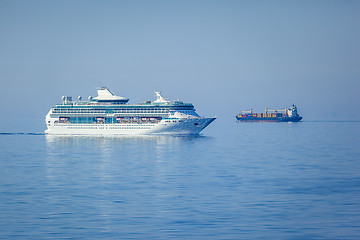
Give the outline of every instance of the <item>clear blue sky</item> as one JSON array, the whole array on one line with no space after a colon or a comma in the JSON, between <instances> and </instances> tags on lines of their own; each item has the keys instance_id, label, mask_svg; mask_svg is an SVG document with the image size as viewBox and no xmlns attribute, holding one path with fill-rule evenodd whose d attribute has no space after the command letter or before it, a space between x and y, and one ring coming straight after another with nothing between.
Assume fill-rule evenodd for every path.
<instances>
[{"instance_id":1,"label":"clear blue sky","mask_svg":"<svg viewBox=\"0 0 360 240\"><path fill-rule=\"evenodd\" d=\"M45 129L44 118L50 107L60 102L63 95L88 97L96 95L95 87L107 86L118 95L130 98L131 103L154 99L154 90L161 90L167 97L193 103L201 115L216 115L224 121L234 121L238 111L251 108L262 112L264 107L281 108L296 103L305 120L360 120L360 1L210 1L62 1L34 1L0 0L0 74L1 87L0 102L1 106L0 132L15 131L41 131Z\"/></svg>"}]
</instances>

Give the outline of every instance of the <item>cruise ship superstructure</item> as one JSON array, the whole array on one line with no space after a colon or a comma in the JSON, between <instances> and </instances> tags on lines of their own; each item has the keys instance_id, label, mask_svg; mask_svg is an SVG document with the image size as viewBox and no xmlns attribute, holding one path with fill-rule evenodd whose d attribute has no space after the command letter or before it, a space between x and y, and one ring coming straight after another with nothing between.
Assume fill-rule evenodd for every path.
<instances>
[{"instance_id":1,"label":"cruise ship superstructure","mask_svg":"<svg viewBox=\"0 0 360 240\"><path fill-rule=\"evenodd\" d=\"M181 101L170 101L164 98L160 92L156 92L157 99L154 101L147 101L140 104L126 104L130 100L123 97L117 96L106 87L98 88L98 96L93 98L89 96L88 101L81 101L81 97L78 97L78 101L72 101L72 97L62 96L62 103L50 109L45 119L47 127L46 134L82 134L86 135L91 134L100 135L98 134L124 135L169 134L198 134L215 119L215 117L209 118L199 116L191 103L185 103Z\"/></svg>"}]
</instances>

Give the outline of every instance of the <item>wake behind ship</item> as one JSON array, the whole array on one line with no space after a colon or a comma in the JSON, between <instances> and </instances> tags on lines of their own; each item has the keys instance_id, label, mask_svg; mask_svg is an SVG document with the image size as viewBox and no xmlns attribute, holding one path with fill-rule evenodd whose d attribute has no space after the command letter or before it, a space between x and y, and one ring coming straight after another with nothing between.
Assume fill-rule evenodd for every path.
<instances>
[{"instance_id":1,"label":"wake behind ship","mask_svg":"<svg viewBox=\"0 0 360 240\"><path fill-rule=\"evenodd\" d=\"M298 114L297 109L298 108L294 105L291 106L293 107L289 109L287 108L279 110L270 110L266 108L265 109L265 113L253 113L252 109L249 111L241 111L235 118L239 121L258 121L279 122L297 122L301 120L303 118Z\"/></svg>"},{"instance_id":2,"label":"wake behind ship","mask_svg":"<svg viewBox=\"0 0 360 240\"><path fill-rule=\"evenodd\" d=\"M170 101L164 98L160 92L156 92L157 99L154 101L147 101L143 103L131 105L127 103L129 99L117 96L105 87L103 87L98 90L98 96L94 98L90 96L88 101L82 101L80 96L77 102L72 101L72 97L66 96L62 96L62 103L50 109L45 119L47 127L46 134L82 134L86 135L91 134L131 135L154 134L198 134L216 118L208 118L199 116L191 103L185 103L181 101Z\"/></svg>"}]
</instances>

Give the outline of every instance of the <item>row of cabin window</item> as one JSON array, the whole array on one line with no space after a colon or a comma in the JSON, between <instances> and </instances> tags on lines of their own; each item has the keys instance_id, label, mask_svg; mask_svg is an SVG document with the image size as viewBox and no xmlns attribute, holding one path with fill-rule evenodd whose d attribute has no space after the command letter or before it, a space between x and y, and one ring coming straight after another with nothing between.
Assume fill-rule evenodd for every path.
<instances>
[{"instance_id":1,"label":"row of cabin window","mask_svg":"<svg viewBox=\"0 0 360 240\"><path fill-rule=\"evenodd\" d=\"M128 113L126 112L134 113L145 113L149 112L166 113L168 112L168 110L162 109L138 109L132 110L134 109L118 110L97 110L79 109L53 109L53 113Z\"/></svg>"}]
</instances>

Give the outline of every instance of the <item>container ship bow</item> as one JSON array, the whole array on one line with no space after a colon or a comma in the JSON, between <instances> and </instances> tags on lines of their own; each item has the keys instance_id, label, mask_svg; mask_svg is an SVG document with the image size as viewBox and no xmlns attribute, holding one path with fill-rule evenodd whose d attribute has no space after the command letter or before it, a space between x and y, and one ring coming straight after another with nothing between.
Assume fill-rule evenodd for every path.
<instances>
[{"instance_id":1,"label":"container ship bow","mask_svg":"<svg viewBox=\"0 0 360 240\"><path fill-rule=\"evenodd\" d=\"M239 121L256 121L277 122L296 122L301 121L302 117L298 115L297 108L294 104L292 107L279 110L270 110L266 108L265 109L265 113L253 113L252 109L249 111L240 111L240 113L235 118Z\"/></svg>"}]
</instances>

